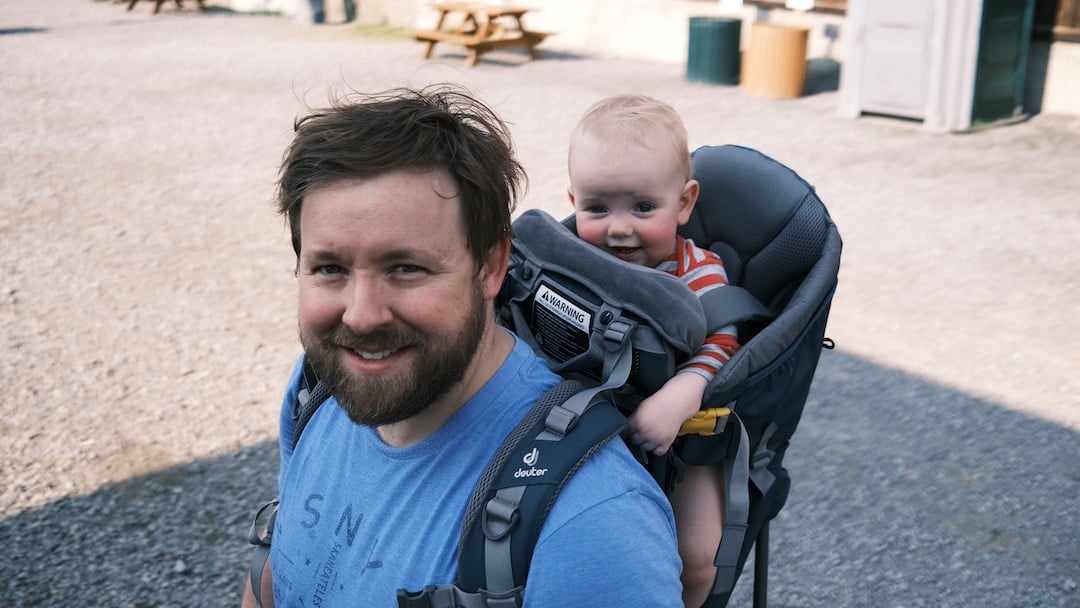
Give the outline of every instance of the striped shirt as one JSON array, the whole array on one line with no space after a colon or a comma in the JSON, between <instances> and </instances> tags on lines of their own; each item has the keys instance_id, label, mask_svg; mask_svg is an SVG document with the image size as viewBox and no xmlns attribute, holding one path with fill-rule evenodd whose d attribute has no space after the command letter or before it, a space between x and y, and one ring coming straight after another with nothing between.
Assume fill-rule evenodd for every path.
<instances>
[{"instance_id":1,"label":"striped shirt","mask_svg":"<svg viewBox=\"0 0 1080 608\"><path fill-rule=\"evenodd\" d=\"M655 268L680 278L700 298L713 289L726 286L728 282L721 258L710 251L697 247L692 240L678 236L675 251ZM694 356L682 364L677 371L697 373L709 381L739 348L735 325L728 325L707 337L703 345Z\"/></svg>"}]
</instances>

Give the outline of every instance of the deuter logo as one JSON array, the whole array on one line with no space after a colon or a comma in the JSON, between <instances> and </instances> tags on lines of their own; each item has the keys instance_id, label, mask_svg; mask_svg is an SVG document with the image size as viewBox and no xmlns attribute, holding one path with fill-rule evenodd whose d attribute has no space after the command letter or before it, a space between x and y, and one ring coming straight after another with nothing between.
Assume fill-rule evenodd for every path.
<instances>
[{"instance_id":1,"label":"deuter logo","mask_svg":"<svg viewBox=\"0 0 1080 608\"><path fill-rule=\"evenodd\" d=\"M530 452L524 455L522 462L529 468L519 468L513 476L516 478L542 477L547 473L548 469L544 468L536 468L534 465L538 464L539 457L539 453L538 449L534 447Z\"/></svg>"},{"instance_id":2,"label":"deuter logo","mask_svg":"<svg viewBox=\"0 0 1080 608\"><path fill-rule=\"evenodd\" d=\"M537 463L539 455L538 449L534 447L532 451L527 454L523 457L523 463L528 466L533 466Z\"/></svg>"}]
</instances>

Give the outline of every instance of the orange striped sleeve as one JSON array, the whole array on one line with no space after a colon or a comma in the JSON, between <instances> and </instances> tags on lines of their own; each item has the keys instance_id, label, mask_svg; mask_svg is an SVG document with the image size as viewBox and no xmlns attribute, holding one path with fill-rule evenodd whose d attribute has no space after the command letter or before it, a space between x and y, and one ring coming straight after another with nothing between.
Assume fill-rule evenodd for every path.
<instances>
[{"instance_id":1,"label":"orange striped sleeve","mask_svg":"<svg viewBox=\"0 0 1080 608\"><path fill-rule=\"evenodd\" d=\"M678 277L699 297L711 290L728 284L722 261L716 254L696 246L691 240L678 237L676 251L668 260L665 270ZM702 347L687 361L682 364L678 371L686 371L696 373L710 380L739 348L735 326L728 326L707 337Z\"/></svg>"}]
</instances>

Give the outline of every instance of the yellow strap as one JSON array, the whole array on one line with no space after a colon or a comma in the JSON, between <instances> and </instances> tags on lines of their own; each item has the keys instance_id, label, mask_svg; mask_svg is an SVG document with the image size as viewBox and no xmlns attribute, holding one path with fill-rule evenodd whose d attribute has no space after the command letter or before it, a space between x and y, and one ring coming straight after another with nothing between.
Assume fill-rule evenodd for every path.
<instances>
[{"instance_id":1,"label":"yellow strap","mask_svg":"<svg viewBox=\"0 0 1080 608\"><path fill-rule=\"evenodd\" d=\"M718 408L711 408L700 411L691 418L684 422L680 429L679 436L691 434L708 436L719 434L724 430L727 420L731 413L731 409L724 407Z\"/></svg>"}]
</instances>

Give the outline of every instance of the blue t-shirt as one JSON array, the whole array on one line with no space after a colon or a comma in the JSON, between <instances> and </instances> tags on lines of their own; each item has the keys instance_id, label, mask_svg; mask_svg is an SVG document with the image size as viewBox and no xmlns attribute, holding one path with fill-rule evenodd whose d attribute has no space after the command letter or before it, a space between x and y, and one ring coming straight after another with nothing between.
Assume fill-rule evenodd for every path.
<instances>
[{"instance_id":1,"label":"blue t-shirt","mask_svg":"<svg viewBox=\"0 0 1080 608\"><path fill-rule=\"evenodd\" d=\"M479 392L435 432L415 445L396 449L383 443L373 428L354 424L331 397L313 416L293 453L291 408L301 379L298 364L285 395L281 418L280 510L275 525L271 557L276 606L396 606L397 589L419 590L426 585L453 583L457 572L456 553L464 508L485 465L522 416L558 379L519 338L509 358ZM525 597L525 607L619 606L644 607L681 606L680 561L677 550L674 521L667 499L620 441L613 441L585 464L561 492L544 525L532 561Z\"/></svg>"}]
</instances>

